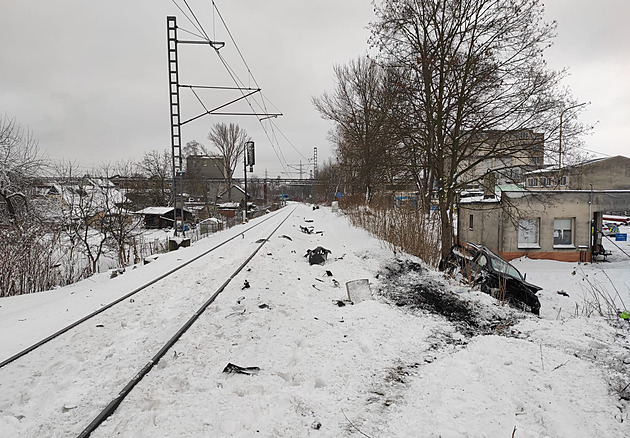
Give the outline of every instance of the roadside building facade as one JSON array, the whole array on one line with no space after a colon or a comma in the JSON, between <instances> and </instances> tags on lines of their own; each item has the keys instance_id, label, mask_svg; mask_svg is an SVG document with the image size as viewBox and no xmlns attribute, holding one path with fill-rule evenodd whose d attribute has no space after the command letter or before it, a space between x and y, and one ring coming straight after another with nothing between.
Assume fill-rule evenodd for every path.
<instances>
[{"instance_id":1,"label":"roadside building facade","mask_svg":"<svg viewBox=\"0 0 630 438\"><path fill-rule=\"evenodd\" d=\"M500 196L489 198L471 198L460 203L458 210L458 237L460 241L468 241L485 245L508 260L524 256L534 259L549 259L568 262L589 261L601 250L604 243L602 237L602 217L605 212L617 210L630 211L630 190L545 190L533 191L518 190L501 192Z\"/></svg>"}]
</instances>

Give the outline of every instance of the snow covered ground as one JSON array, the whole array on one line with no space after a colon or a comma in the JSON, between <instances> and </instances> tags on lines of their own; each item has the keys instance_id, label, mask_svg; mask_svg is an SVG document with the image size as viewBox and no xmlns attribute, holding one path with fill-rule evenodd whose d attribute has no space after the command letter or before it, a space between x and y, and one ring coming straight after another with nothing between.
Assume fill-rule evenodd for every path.
<instances>
[{"instance_id":1,"label":"snow covered ground","mask_svg":"<svg viewBox=\"0 0 630 438\"><path fill-rule=\"evenodd\" d=\"M106 273L52 292L0 299L0 361L233 236L237 238L69 332L0 369L0 437L76 437L178 329L230 276L232 272L285 217L289 218L164 357L92 436L99 437L473 437L622 437L630 433L630 324L617 318L609 307L628 308L630 299L630 246L628 242L604 243L613 253L605 263L581 264L521 259L513 262L531 283L540 285L541 318L499 305L493 298L448 280L412 257L401 260L364 231L351 227L347 219L325 207L313 211L308 205L291 204L279 212L224 231L112 278ZM373 298L353 305L347 303L346 282L364 278L370 281ZM319 245L332 251L325 265L309 265L303 254ZM261 369L249 375L222 372L228 363ZM299 228L310 226L323 233L304 234ZM424 310L429 296L436 311Z\"/></svg>"}]
</instances>

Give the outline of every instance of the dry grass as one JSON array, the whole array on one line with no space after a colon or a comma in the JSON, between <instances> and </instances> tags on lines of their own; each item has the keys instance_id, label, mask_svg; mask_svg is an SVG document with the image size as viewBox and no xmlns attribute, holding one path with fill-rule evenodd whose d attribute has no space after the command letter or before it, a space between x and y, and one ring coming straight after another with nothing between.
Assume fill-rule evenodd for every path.
<instances>
[{"instance_id":1,"label":"dry grass","mask_svg":"<svg viewBox=\"0 0 630 438\"><path fill-rule=\"evenodd\" d=\"M392 203L393 196L374 197L369 206L365 205L361 196L358 200L348 196L343 199L340 206L354 225L365 229L373 235L383 241L395 252L404 252L418 257L428 264L437 266L440 259L440 226L437 214L428 214L420 209L408 203L396 205Z\"/></svg>"}]
</instances>

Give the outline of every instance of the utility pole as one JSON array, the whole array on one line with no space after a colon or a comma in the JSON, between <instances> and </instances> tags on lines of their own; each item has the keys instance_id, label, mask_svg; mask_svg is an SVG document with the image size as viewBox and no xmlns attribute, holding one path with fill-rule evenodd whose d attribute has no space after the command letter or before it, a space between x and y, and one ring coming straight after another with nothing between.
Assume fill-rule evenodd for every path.
<instances>
[{"instance_id":1,"label":"utility pole","mask_svg":"<svg viewBox=\"0 0 630 438\"><path fill-rule=\"evenodd\" d=\"M177 199L179 194L180 201L182 224L182 233L183 231L184 207L182 187L183 183L181 149L179 91L178 55L177 44L177 32L176 17L170 15L167 19L167 43L169 71L169 87L170 103L171 125L172 167L172 195L174 210L174 235L178 237L178 228ZM180 184L177 188L176 178L178 175L180 179Z\"/></svg>"},{"instance_id":2,"label":"utility pole","mask_svg":"<svg viewBox=\"0 0 630 438\"><path fill-rule=\"evenodd\" d=\"M184 217L183 180L181 137L181 126L207 115L254 116L267 118L281 116L281 113L233 112L219 111L222 109L261 91L260 88L230 87L216 87L200 85L180 84L179 79L178 54L178 44L185 44L208 45L217 52L225 46L224 42L211 41L208 37L195 40L179 40L177 30L176 16L167 16L167 49L168 57L171 130L172 162L172 194L174 209L174 219L177 220L177 199L180 198L182 225ZM200 89L215 89L234 90L240 93L239 97L223 105L210 109L200 100L195 90ZM180 120L180 88L189 89L200 101L204 111L200 114L183 121ZM176 183L176 177L180 177L180 185ZM178 233L176 222L175 237Z\"/></svg>"},{"instance_id":3,"label":"utility pole","mask_svg":"<svg viewBox=\"0 0 630 438\"><path fill-rule=\"evenodd\" d=\"M244 145L244 180L245 200L244 217L243 222L247 222L248 203L247 180L247 166L250 165L250 172L253 172L253 167L255 163L254 146L254 141L247 141Z\"/></svg>"}]
</instances>

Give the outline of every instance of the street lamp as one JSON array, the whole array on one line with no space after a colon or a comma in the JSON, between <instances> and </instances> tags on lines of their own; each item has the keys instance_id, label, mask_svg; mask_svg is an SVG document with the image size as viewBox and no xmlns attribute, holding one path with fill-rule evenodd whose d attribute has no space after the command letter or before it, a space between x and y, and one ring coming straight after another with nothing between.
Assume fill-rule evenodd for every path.
<instances>
[{"instance_id":1,"label":"street lamp","mask_svg":"<svg viewBox=\"0 0 630 438\"><path fill-rule=\"evenodd\" d=\"M580 107L591 103L589 102L582 103L576 104L564 109L560 114L559 137L559 150L558 173L558 179L557 186L559 187L561 183L561 179L562 157L562 139L563 117L564 113L572 109Z\"/></svg>"}]
</instances>

